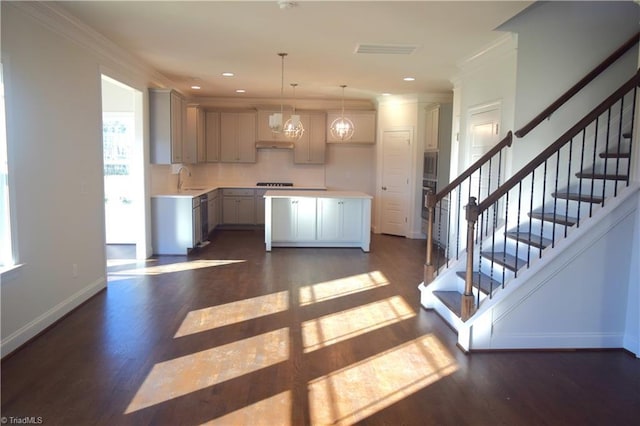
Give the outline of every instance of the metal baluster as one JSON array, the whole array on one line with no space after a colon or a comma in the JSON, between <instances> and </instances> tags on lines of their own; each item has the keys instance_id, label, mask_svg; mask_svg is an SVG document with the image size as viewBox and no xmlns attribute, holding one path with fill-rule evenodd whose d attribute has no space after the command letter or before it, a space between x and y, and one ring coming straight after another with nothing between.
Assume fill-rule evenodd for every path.
<instances>
[{"instance_id":1,"label":"metal baluster","mask_svg":"<svg viewBox=\"0 0 640 426\"><path fill-rule=\"evenodd\" d=\"M505 221L504 225L507 230L508 220L509 198L510 191L508 191L505 195ZM502 267L502 288L504 289L505 282L506 278L505 267ZM504 239L503 248L503 253L506 253L506 238ZM494 248L492 248L492 270L493 268L493 259L495 255ZM503 261L504 263L504 258Z\"/></svg>"},{"instance_id":2,"label":"metal baluster","mask_svg":"<svg viewBox=\"0 0 640 426\"><path fill-rule=\"evenodd\" d=\"M555 177L555 181L554 192L557 193L558 187L559 166L560 160L560 150L558 150L557 153L556 166ZM557 213L557 197L554 197L553 204L553 238L555 241L555 233Z\"/></svg>"},{"instance_id":3,"label":"metal baluster","mask_svg":"<svg viewBox=\"0 0 640 426\"><path fill-rule=\"evenodd\" d=\"M632 149L634 136L636 132L635 131L635 116L637 93L637 87L634 87L633 92L632 102L631 121L630 136L631 134L629 145L629 152L631 155ZM626 186L629 186L630 181L631 167L631 156L627 164L627 173Z\"/></svg>"},{"instance_id":4,"label":"metal baluster","mask_svg":"<svg viewBox=\"0 0 640 426\"><path fill-rule=\"evenodd\" d=\"M460 226L460 222L462 214L461 206L462 190L462 181L458 187L457 196L457 210L456 219L457 223L456 224L457 228L456 237L456 260L459 260L460 246L460 233L461 229Z\"/></svg>"},{"instance_id":5,"label":"metal baluster","mask_svg":"<svg viewBox=\"0 0 640 426\"><path fill-rule=\"evenodd\" d=\"M580 170L583 170L584 164L584 156L586 137L586 128L582 130L582 144L581 151ZM581 218L581 207L582 203L578 203L577 217L577 221L576 226L579 227ZM582 192L582 188L583 178L584 177L580 176L578 186L578 193L581 194Z\"/></svg>"},{"instance_id":6,"label":"metal baluster","mask_svg":"<svg viewBox=\"0 0 640 426\"><path fill-rule=\"evenodd\" d=\"M607 122L605 148L605 152L609 152L609 143L611 127L611 115L612 107L609 107L607 111ZM606 188L608 181L607 176L608 162L605 158L603 170L602 189L602 206L604 206ZM594 165L594 172L595 170L595 163ZM615 182L613 185L615 186Z\"/></svg>"},{"instance_id":7,"label":"metal baluster","mask_svg":"<svg viewBox=\"0 0 640 426\"><path fill-rule=\"evenodd\" d=\"M492 168L492 164L493 158L492 156L489 160L488 166L489 170L488 177L488 181L487 192L486 196L488 197L491 193L491 186ZM488 235L489 231L489 216L487 213L486 217L486 221L485 236Z\"/></svg>"},{"instance_id":8,"label":"metal baluster","mask_svg":"<svg viewBox=\"0 0 640 426\"><path fill-rule=\"evenodd\" d=\"M569 141L569 148L568 146L569 153L567 173L567 196L565 204L565 212L568 219L569 213L569 202L570 202L568 194L569 194L570 188L571 174L573 142L573 137ZM564 231L564 238L567 238L568 226L565 226ZM580 193L578 197L580 200ZM581 203L578 201L578 205Z\"/></svg>"},{"instance_id":9,"label":"metal baluster","mask_svg":"<svg viewBox=\"0 0 640 426\"><path fill-rule=\"evenodd\" d=\"M624 95L620 101L620 112L619 116L618 137L617 149L616 162L616 178L619 173L620 159L620 147L622 140L622 128L624 105ZM614 181L614 197L617 197L618 180L617 177ZM604 199L603 204L604 206ZM628 160L631 161L631 159Z\"/></svg>"},{"instance_id":10,"label":"metal baluster","mask_svg":"<svg viewBox=\"0 0 640 426\"><path fill-rule=\"evenodd\" d=\"M599 117L597 117L594 122L595 123L594 136L594 145L592 163L594 166L593 170L595 175L596 152L597 142L598 137ZM595 178L594 180L592 177L591 182L591 191L590 196L593 197L594 193ZM592 217L593 207L593 203L590 203L589 210L589 217Z\"/></svg>"},{"instance_id":11,"label":"metal baluster","mask_svg":"<svg viewBox=\"0 0 640 426\"><path fill-rule=\"evenodd\" d=\"M535 184L535 168L531 174L531 184L530 199L529 212L533 211L533 204ZM533 239L532 222L533 221L529 220L528 234L530 241ZM529 266L531 258L530 254L531 250L531 246L529 243L527 251L527 263ZM542 237L540 240L540 246L542 246ZM542 247L538 250L542 251Z\"/></svg>"},{"instance_id":12,"label":"metal baluster","mask_svg":"<svg viewBox=\"0 0 640 426\"><path fill-rule=\"evenodd\" d=\"M545 228L544 227L545 219L544 221L546 206L546 183L548 167L548 160L545 160L544 163L543 182L542 201L543 201L541 214L543 219L541 221L541 229ZM552 247L554 247L555 241L552 231ZM542 252L540 252L539 258L543 257L542 256ZM555 229L555 226L552 228ZM542 236L542 229L541 234Z\"/></svg>"}]
</instances>

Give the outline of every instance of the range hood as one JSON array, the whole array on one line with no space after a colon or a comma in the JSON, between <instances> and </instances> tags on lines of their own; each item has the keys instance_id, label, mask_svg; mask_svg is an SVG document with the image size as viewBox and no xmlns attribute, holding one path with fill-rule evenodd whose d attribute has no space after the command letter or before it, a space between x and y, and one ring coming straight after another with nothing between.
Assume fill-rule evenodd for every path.
<instances>
[{"instance_id":1,"label":"range hood","mask_svg":"<svg viewBox=\"0 0 640 426\"><path fill-rule=\"evenodd\" d=\"M289 150L294 148L294 143L292 142L270 141L260 141L256 142L256 148L259 149L289 149Z\"/></svg>"}]
</instances>

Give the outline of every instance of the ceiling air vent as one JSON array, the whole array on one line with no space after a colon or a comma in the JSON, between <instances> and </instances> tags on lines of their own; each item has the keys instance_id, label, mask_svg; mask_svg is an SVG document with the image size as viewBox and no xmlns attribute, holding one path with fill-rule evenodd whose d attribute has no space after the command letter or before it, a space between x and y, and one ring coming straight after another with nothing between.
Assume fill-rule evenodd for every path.
<instances>
[{"instance_id":1,"label":"ceiling air vent","mask_svg":"<svg viewBox=\"0 0 640 426\"><path fill-rule=\"evenodd\" d=\"M355 53L364 54L390 54L409 55L415 52L415 50L419 47L418 45L400 44L357 44Z\"/></svg>"}]
</instances>

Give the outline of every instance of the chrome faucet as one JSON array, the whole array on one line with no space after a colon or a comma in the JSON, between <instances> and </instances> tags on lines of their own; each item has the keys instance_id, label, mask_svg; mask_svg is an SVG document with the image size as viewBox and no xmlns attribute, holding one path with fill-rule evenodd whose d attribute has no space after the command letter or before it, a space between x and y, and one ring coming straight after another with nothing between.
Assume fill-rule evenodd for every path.
<instances>
[{"instance_id":1,"label":"chrome faucet","mask_svg":"<svg viewBox=\"0 0 640 426\"><path fill-rule=\"evenodd\" d=\"M183 183L184 183L181 178L181 173L183 169L186 169L188 173L188 176L191 177L191 173L189 169L185 166L180 166L177 173L178 177L178 181L177 186L178 191L180 191L182 188Z\"/></svg>"}]
</instances>

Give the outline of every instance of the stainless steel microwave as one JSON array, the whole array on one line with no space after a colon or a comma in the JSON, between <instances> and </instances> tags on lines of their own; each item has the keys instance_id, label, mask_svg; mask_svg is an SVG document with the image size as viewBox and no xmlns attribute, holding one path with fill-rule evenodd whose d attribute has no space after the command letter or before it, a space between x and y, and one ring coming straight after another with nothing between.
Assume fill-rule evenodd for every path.
<instances>
[{"instance_id":1,"label":"stainless steel microwave","mask_svg":"<svg viewBox=\"0 0 640 426\"><path fill-rule=\"evenodd\" d=\"M433 180L437 180L437 174L438 152L436 151L424 151L423 172L423 179Z\"/></svg>"}]
</instances>

